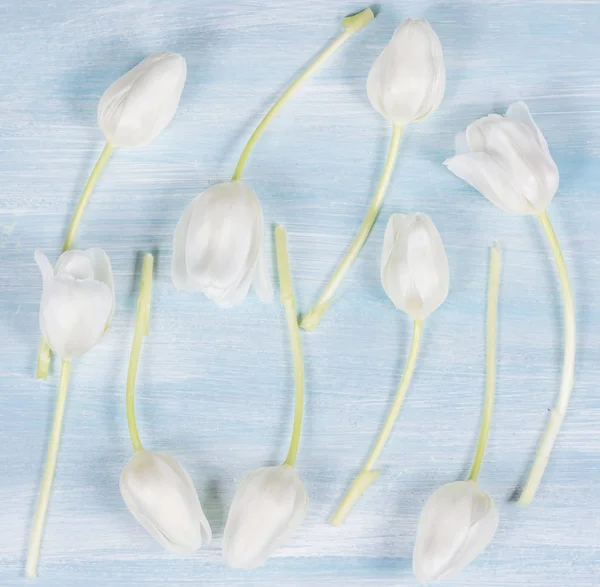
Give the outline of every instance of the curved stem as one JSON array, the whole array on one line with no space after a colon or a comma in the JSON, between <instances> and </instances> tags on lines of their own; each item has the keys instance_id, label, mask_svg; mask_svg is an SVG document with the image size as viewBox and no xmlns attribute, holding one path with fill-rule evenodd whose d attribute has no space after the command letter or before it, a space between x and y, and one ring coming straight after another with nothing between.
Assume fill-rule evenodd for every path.
<instances>
[{"instance_id":1,"label":"curved stem","mask_svg":"<svg viewBox=\"0 0 600 587\"><path fill-rule=\"evenodd\" d=\"M490 268L488 291L487 323L486 332L487 349L486 364L486 384L483 414L476 452L468 480L477 481L488 438L491 422L495 389L496 371L496 355L497 321L499 289L501 265L501 252L498 245L494 244L491 251Z\"/></svg>"},{"instance_id":2,"label":"curved stem","mask_svg":"<svg viewBox=\"0 0 600 587\"><path fill-rule=\"evenodd\" d=\"M290 272L286 230L281 226L276 227L276 248L281 300L284 305L289 332L294 369L295 389L295 404L293 430L289 448L284 464L294 466L298 449L302 425L304 401L304 373L301 344L297 318L296 308Z\"/></svg>"},{"instance_id":3,"label":"curved stem","mask_svg":"<svg viewBox=\"0 0 600 587\"><path fill-rule=\"evenodd\" d=\"M126 388L126 412L129 431L134 453L143 449L137 427L135 415L135 389L137 372L143 337L149 334L149 320L151 299L153 260L152 254L146 254L143 263L140 290L137 307L135 330L131 349Z\"/></svg>"},{"instance_id":4,"label":"curved stem","mask_svg":"<svg viewBox=\"0 0 600 587\"><path fill-rule=\"evenodd\" d=\"M573 296L566 266L559 243L548 216L545 211L538 216L551 247L557 267L562 290L564 306L564 334L565 338L564 347L564 359L561 386L559 394L555 407L551 410L550 418L540 444L535 460L524 488L519 500L519 505L528 505L532 500L538 488L549 459L549 457L563 421L573 387L576 338L575 318Z\"/></svg>"},{"instance_id":5,"label":"curved stem","mask_svg":"<svg viewBox=\"0 0 600 587\"><path fill-rule=\"evenodd\" d=\"M374 447L362 470L352 483L341 504L331 520L332 525L339 527L356 501L375 480L380 473L373 470L391 433L409 387L414 371L419 350L423 324L421 320L414 321L412 342L404 373L386 421Z\"/></svg>"},{"instance_id":6,"label":"curved stem","mask_svg":"<svg viewBox=\"0 0 600 587\"><path fill-rule=\"evenodd\" d=\"M81 196L68 229L63 245L63 252L71 249L87 204L100 175L114 148L111 144L107 142L88 179ZM42 336L38 354L36 374L36 378L41 379L47 379L49 369L50 355L51 349Z\"/></svg>"},{"instance_id":7,"label":"curved stem","mask_svg":"<svg viewBox=\"0 0 600 587\"><path fill-rule=\"evenodd\" d=\"M375 17L373 13L369 7L358 14L346 18L342 21L343 31L293 82L266 114L253 133L247 143L240 157L232 177L233 181L240 180L246 163L250 153L272 119L290 98L294 95L301 85L313 75L324 63L330 57L354 34L360 30Z\"/></svg>"},{"instance_id":8,"label":"curved stem","mask_svg":"<svg viewBox=\"0 0 600 587\"><path fill-rule=\"evenodd\" d=\"M26 577L31 578L36 577L41 542L53 481L57 460L66 401L71 361L62 361L60 380L51 434L42 482L30 540L26 566Z\"/></svg>"},{"instance_id":9,"label":"curved stem","mask_svg":"<svg viewBox=\"0 0 600 587\"><path fill-rule=\"evenodd\" d=\"M303 318L300 325L305 330L312 331L318 324L322 316L333 301L333 297L366 241L380 210L395 164L403 131L403 127L399 125L394 125L391 141L383 172L369 209L350 247L313 307Z\"/></svg>"}]
</instances>

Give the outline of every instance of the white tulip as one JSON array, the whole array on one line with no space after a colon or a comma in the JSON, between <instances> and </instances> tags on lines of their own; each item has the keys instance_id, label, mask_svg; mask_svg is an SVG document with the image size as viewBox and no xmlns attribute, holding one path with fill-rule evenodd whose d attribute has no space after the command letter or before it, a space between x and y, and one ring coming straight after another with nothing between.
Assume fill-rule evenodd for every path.
<instances>
[{"instance_id":1,"label":"white tulip","mask_svg":"<svg viewBox=\"0 0 600 587\"><path fill-rule=\"evenodd\" d=\"M54 270L45 254L38 249L35 252L35 259L41 271L43 280L43 289L40 307L40 327L44 338L53 351L65 361L86 353L99 341L113 316L115 304L114 284L110 262L105 252L99 248L93 248L86 250L68 250L59 257Z\"/></svg>"},{"instance_id":2,"label":"white tulip","mask_svg":"<svg viewBox=\"0 0 600 587\"><path fill-rule=\"evenodd\" d=\"M416 320L423 320L437 308L446 299L449 288L449 268L445 249L439 233L431 220L427 215L419 213L413 215L393 214L388 221L384 237L381 266L381 279L385 292L395 305Z\"/></svg>"},{"instance_id":3,"label":"white tulip","mask_svg":"<svg viewBox=\"0 0 600 587\"><path fill-rule=\"evenodd\" d=\"M259 298L267 303L273 299L273 291L263 251L263 212L259 201L254 192L239 181L230 181L211 186L191 202L186 208L177 226L174 237L172 269L172 281L177 289L187 291L200 291L221 307L233 307L244 300L252 283Z\"/></svg>"},{"instance_id":4,"label":"white tulip","mask_svg":"<svg viewBox=\"0 0 600 587\"><path fill-rule=\"evenodd\" d=\"M150 452L142 449L137 451L124 468L120 480L120 492L127 506L136 520L167 550L181 554L189 554L210 543L212 536L211 529L203 511L194 485L189 475L177 461L168 455Z\"/></svg>"},{"instance_id":5,"label":"white tulip","mask_svg":"<svg viewBox=\"0 0 600 587\"><path fill-rule=\"evenodd\" d=\"M457 155L445 161L445 165L455 174L480 192L495 205L510 213L520 215L537 215L544 211L557 191L559 180L558 168L552 158L547 143L532 117L525 103L520 101L510 105L505 116L491 114L472 123L457 138Z\"/></svg>"},{"instance_id":6,"label":"white tulip","mask_svg":"<svg viewBox=\"0 0 600 587\"><path fill-rule=\"evenodd\" d=\"M186 62L180 54L163 52L150 55L117 80L104 92L98 107L98 123L108 142L114 147L135 147L150 143L166 128L176 113L186 78Z\"/></svg>"},{"instance_id":7,"label":"white tulip","mask_svg":"<svg viewBox=\"0 0 600 587\"><path fill-rule=\"evenodd\" d=\"M252 569L262 565L271 554L292 535L301 523L306 515L308 500L307 492L291 465L284 465L260 468L248 474L237 491L231 507L224 532L223 545L223 554L228 565L235 568Z\"/></svg>"},{"instance_id":8,"label":"white tulip","mask_svg":"<svg viewBox=\"0 0 600 587\"><path fill-rule=\"evenodd\" d=\"M486 547L493 537L497 528L499 517L497 508L493 500L472 480L449 483L436 490L427 501L420 515L413 557L413 571L417 579L422 583L453 578L473 560Z\"/></svg>"},{"instance_id":9,"label":"white tulip","mask_svg":"<svg viewBox=\"0 0 600 587\"><path fill-rule=\"evenodd\" d=\"M367 84L368 97L373 107L381 114L395 124L402 125L422 119L437 110L444 96L446 77L441 45L438 37L426 19L417 20L407 19L395 31L392 39L375 61L368 75Z\"/></svg>"}]
</instances>

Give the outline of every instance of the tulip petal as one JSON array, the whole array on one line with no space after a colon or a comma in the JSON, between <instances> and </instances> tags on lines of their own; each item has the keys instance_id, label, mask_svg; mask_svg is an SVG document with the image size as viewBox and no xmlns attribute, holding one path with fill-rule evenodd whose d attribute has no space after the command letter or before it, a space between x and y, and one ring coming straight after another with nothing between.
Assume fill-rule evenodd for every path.
<instances>
[{"instance_id":1,"label":"tulip petal","mask_svg":"<svg viewBox=\"0 0 600 587\"><path fill-rule=\"evenodd\" d=\"M547 141L534 121L528 107L524 101L518 101L510 105L506 113L506 116L527 125L534 130L540 146L548 157L551 157Z\"/></svg>"},{"instance_id":2,"label":"tulip petal","mask_svg":"<svg viewBox=\"0 0 600 587\"><path fill-rule=\"evenodd\" d=\"M306 491L293 468L287 464L275 467L264 467L248 474L237 491L230 509L223 537L223 553L227 564L235 568L252 569L262 565L271 554L292 535L303 520L306 514L308 499Z\"/></svg>"},{"instance_id":3,"label":"tulip petal","mask_svg":"<svg viewBox=\"0 0 600 587\"><path fill-rule=\"evenodd\" d=\"M103 249L96 247L84 251L85 255L89 258L93 269L93 278L97 281L105 283L108 287L111 293L112 303L111 311L109 317L108 322L110 322L114 314L115 306L115 288L111 263L109 257Z\"/></svg>"},{"instance_id":4,"label":"tulip petal","mask_svg":"<svg viewBox=\"0 0 600 587\"><path fill-rule=\"evenodd\" d=\"M203 545L210 543L212 536L211 529L202 509L193 483L187 472L176 460L167 455L140 450L136 452L123 471L120 480L120 491L127 506L137 521L166 549L181 554L188 554L197 550Z\"/></svg>"}]
</instances>

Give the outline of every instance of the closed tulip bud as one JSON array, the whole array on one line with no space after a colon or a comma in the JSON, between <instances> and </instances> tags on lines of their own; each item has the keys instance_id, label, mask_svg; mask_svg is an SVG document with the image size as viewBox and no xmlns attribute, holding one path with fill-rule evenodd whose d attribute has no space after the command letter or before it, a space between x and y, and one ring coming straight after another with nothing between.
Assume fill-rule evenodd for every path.
<instances>
[{"instance_id":1,"label":"closed tulip bud","mask_svg":"<svg viewBox=\"0 0 600 587\"><path fill-rule=\"evenodd\" d=\"M176 460L167 455L142 450L137 451L124 468L120 480L120 492L127 506L137 521L167 550L181 554L189 554L210 543L212 536L211 529L203 511L194 485L188 474Z\"/></svg>"},{"instance_id":2,"label":"closed tulip bud","mask_svg":"<svg viewBox=\"0 0 600 587\"><path fill-rule=\"evenodd\" d=\"M444 96L446 77L441 45L439 39L427 20L421 19L416 20L406 19L395 31L392 39L375 61L368 75L367 84L368 98L375 109L394 124L402 125L422 119L437 110Z\"/></svg>"},{"instance_id":3,"label":"closed tulip bud","mask_svg":"<svg viewBox=\"0 0 600 587\"><path fill-rule=\"evenodd\" d=\"M510 105L505 116L491 114L472 123L457 138L457 155L444 162L448 169L480 192L491 202L507 212L518 215L537 215L544 212L557 190L559 182L558 168L552 158L546 141L533 119L525 103L521 101Z\"/></svg>"},{"instance_id":4,"label":"closed tulip bud","mask_svg":"<svg viewBox=\"0 0 600 587\"><path fill-rule=\"evenodd\" d=\"M444 246L439 233L431 220L427 215L419 213L413 215L393 214L388 221L384 237L381 266L381 279L385 291L396 307L407 313L415 320L423 320L437 308L446 299L449 288L449 268Z\"/></svg>"},{"instance_id":5,"label":"closed tulip bud","mask_svg":"<svg viewBox=\"0 0 600 587\"><path fill-rule=\"evenodd\" d=\"M228 516L223 539L223 554L228 565L235 568L252 569L262 565L271 554L294 533L303 520L306 514L308 499L307 492L292 466L284 465L260 468L248 474L237 491Z\"/></svg>"},{"instance_id":6,"label":"closed tulip bud","mask_svg":"<svg viewBox=\"0 0 600 587\"><path fill-rule=\"evenodd\" d=\"M180 54L164 52L150 55L113 83L104 93L98 106L98 123L108 142L115 147L135 147L150 143L166 128L176 113L186 78L186 62Z\"/></svg>"},{"instance_id":7,"label":"closed tulip bud","mask_svg":"<svg viewBox=\"0 0 600 587\"><path fill-rule=\"evenodd\" d=\"M45 254L38 249L35 252L35 259L42 273L43 289L40 307L40 327L44 338L53 351L65 361L86 353L99 341L113 316L115 303L113 276L109 258L101 248L93 248L84 251L72 250L64 252L59 258L54 269Z\"/></svg>"},{"instance_id":8,"label":"closed tulip bud","mask_svg":"<svg viewBox=\"0 0 600 587\"><path fill-rule=\"evenodd\" d=\"M476 482L468 480L449 483L436 490L427 501L420 515L413 557L413 570L417 579L423 583L453 578L484 550L495 534L499 517L497 508L493 501L479 486Z\"/></svg>"},{"instance_id":9,"label":"closed tulip bud","mask_svg":"<svg viewBox=\"0 0 600 587\"><path fill-rule=\"evenodd\" d=\"M172 280L177 290L200 291L222 308L235 306L244 300L252 283L259 298L264 301L272 301L273 291L263 252L263 212L259 201L254 192L239 181L230 181L211 186L190 203L186 208L177 226L174 237L172 271Z\"/></svg>"}]
</instances>

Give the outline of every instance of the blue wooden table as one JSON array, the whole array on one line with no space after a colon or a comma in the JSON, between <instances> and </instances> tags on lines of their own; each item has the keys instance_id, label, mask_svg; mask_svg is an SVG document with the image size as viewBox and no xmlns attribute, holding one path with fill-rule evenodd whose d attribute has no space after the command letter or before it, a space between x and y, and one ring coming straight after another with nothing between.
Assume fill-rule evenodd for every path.
<instances>
[{"instance_id":1,"label":"blue wooden table","mask_svg":"<svg viewBox=\"0 0 600 587\"><path fill-rule=\"evenodd\" d=\"M466 475L477 435L484 388L484 319L489 245L498 238L504 250L500 308L497 398L490 442L479 481L500 506L500 526L492 545L451 585L552 587L600 585L600 402L598 398L600 251L600 3L592 1L382 2L379 16L341 50L272 123L249 161L245 178L263 203L271 259L275 223L286 225L299 310L310 308L361 221L383 165L391 128L367 102L365 84L369 67L400 21L409 16L428 18L442 39L448 74L446 98L436 116L408 128L381 215L338 300L313 334L303 334L307 385L306 417L297 468L310 494L309 514L299 532L262 568L248 574L226 568L220 550L224 521L237 483L247 470L284 459L291 427L293 391L285 318L280 304L263 305L252 295L238 308L223 312L202 296L175 292L170 280L171 238L184 205L203 189L229 177L247 137L264 112L291 79L339 30L340 18L365 6L357 0L85 1L0 0L0 585L23 585L26 548L42 472L58 381L57 364L47 382L34 381L41 279L32 254L39 246L55 261L78 196L104 141L94 121L100 94L116 78L152 51L181 51L188 63L188 78L178 114L166 132L149 148L117 151L101 179L81 228L78 247L102 246L113 260L118 313L100 345L73 366L62 444L40 561L38 586L106 587L147 585L264 586L416 585L410 569L417 517L426 497L438 486ZM561 185L549 212L564 248L575 291L578 323L576 381L570 408L538 495L530 508L517 508L512 496L528 471L559 385L562 354L562 303L550 251L535 220L507 216L448 172L440 163L453 152L454 135L474 119L518 100L525 99L548 141L561 173ZM196 483L216 538L211 546L186 559L167 554L134 521L120 497L117 479L130 454L123 395L143 252L154 251L157 263L150 336L144 343L138 389L139 427L145 446L180 458ZM339 530L326 523L371 446L399 382L410 338L410 321L389 302L380 284L379 263L384 227L391 212L428 212L445 240L451 271L450 297L427 322L416 375L382 462L383 472Z\"/></svg>"}]
</instances>

